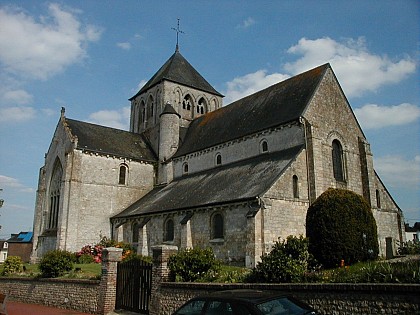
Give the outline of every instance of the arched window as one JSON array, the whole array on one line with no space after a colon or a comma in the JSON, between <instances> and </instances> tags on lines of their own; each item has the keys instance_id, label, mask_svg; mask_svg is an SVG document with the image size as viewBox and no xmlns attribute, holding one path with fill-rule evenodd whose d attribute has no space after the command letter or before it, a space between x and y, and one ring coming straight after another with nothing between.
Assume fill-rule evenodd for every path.
<instances>
[{"instance_id":1,"label":"arched window","mask_svg":"<svg viewBox=\"0 0 420 315\"><path fill-rule=\"evenodd\" d=\"M127 185L127 180L128 166L125 164L121 164L119 170L119 185Z\"/></svg>"},{"instance_id":2,"label":"arched window","mask_svg":"<svg viewBox=\"0 0 420 315\"><path fill-rule=\"evenodd\" d=\"M168 219L167 221L166 219L164 230L164 241L173 241L174 239L174 222L172 219Z\"/></svg>"},{"instance_id":3,"label":"arched window","mask_svg":"<svg viewBox=\"0 0 420 315\"><path fill-rule=\"evenodd\" d=\"M50 229L56 229L58 225L59 208L60 204L61 186L63 170L60 162L57 158L54 164L52 175L50 180L49 195L49 214L47 228Z\"/></svg>"},{"instance_id":4,"label":"arched window","mask_svg":"<svg viewBox=\"0 0 420 315\"><path fill-rule=\"evenodd\" d=\"M380 192L377 188L376 193L376 202L378 210L380 207L381 209L381 201L380 196Z\"/></svg>"},{"instance_id":5,"label":"arched window","mask_svg":"<svg viewBox=\"0 0 420 315\"><path fill-rule=\"evenodd\" d=\"M183 172L184 174L188 174L189 170L189 168L188 163L184 163L183 166Z\"/></svg>"},{"instance_id":6,"label":"arched window","mask_svg":"<svg viewBox=\"0 0 420 315\"><path fill-rule=\"evenodd\" d=\"M268 151L268 142L266 140L262 140L260 143L260 149L261 153L269 152Z\"/></svg>"},{"instance_id":7,"label":"arched window","mask_svg":"<svg viewBox=\"0 0 420 315\"><path fill-rule=\"evenodd\" d=\"M190 111L192 107L192 103L193 104L191 96L188 94L184 97L182 105L183 109Z\"/></svg>"},{"instance_id":8,"label":"arched window","mask_svg":"<svg viewBox=\"0 0 420 315\"><path fill-rule=\"evenodd\" d=\"M222 157L220 153L217 153L216 156L215 161L216 165L221 165L222 163Z\"/></svg>"},{"instance_id":9,"label":"arched window","mask_svg":"<svg viewBox=\"0 0 420 315\"><path fill-rule=\"evenodd\" d=\"M333 168L334 178L338 181L344 181L344 173L343 156L343 152L341 144L338 140L334 140L332 143L332 156Z\"/></svg>"},{"instance_id":10,"label":"arched window","mask_svg":"<svg viewBox=\"0 0 420 315\"><path fill-rule=\"evenodd\" d=\"M295 198L299 198L299 188L298 177L295 175L294 175L292 180L293 182L293 197Z\"/></svg>"},{"instance_id":11,"label":"arched window","mask_svg":"<svg viewBox=\"0 0 420 315\"><path fill-rule=\"evenodd\" d=\"M139 222L138 224L137 222L133 224L132 229L132 243L138 243L139 241L139 237L140 227Z\"/></svg>"},{"instance_id":12,"label":"arched window","mask_svg":"<svg viewBox=\"0 0 420 315\"><path fill-rule=\"evenodd\" d=\"M204 114L205 112L206 102L204 98L203 97L199 99L197 107L197 114Z\"/></svg>"},{"instance_id":13,"label":"arched window","mask_svg":"<svg viewBox=\"0 0 420 315\"><path fill-rule=\"evenodd\" d=\"M145 104L143 100L142 100L140 104L140 113L139 126L141 126L140 122L144 122L146 118L145 115Z\"/></svg>"},{"instance_id":14,"label":"arched window","mask_svg":"<svg viewBox=\"0 0 420 315\"><path fill-rule=\"evenodd\" d=\"M223 216L219 213L217 213L213 215L212 220L212 239L223 239L224 237L224 221Z\"/></svg>"},{"instance_id":15,"label":"arched window","mask_svg":"<svg viewBox=\"0 0 420 315\"><path fill-rule=\"evenodd\" d=\"M154 113L154 106L153 97L150 95L147 102L147 116L149 117L153 117Z\"/></svg>"}]
</instances>

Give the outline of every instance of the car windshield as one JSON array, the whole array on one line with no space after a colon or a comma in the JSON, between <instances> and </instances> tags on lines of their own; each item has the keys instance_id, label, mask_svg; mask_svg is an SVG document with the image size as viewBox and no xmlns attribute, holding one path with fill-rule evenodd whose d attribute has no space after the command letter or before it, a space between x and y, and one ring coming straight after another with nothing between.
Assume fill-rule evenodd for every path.
<instances>
[{"instance_id":1,"label":"car windshield","mask_svg":"<svg viewBox=\"0 0 420 315\"><path fill-rule=\"evenodd\" d=\"M282 297L284 298L279 298L268 301L258 304L257 303L257 308L265 315L299 315L308 314L309 309L305 309L296 304L292 301L286 297Z\"/></svg>"},{"instance_id":2,"label":"car windshield","mask_svg":"<svg viewBox=\"0 0 420 315\"><path fill-rule=\"evenodd\" d=\"M181 307L175 314L178 315L200 315L205 304L205 301L203 300L193 300Z\"/></svg>"}]
</instances>

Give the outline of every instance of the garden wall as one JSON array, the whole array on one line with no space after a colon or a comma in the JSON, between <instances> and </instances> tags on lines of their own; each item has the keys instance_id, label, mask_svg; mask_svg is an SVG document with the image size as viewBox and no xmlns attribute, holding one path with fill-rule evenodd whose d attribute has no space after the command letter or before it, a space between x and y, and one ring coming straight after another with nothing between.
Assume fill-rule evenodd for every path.
<instances>
[{"instance_id":1,"label":"garden wall","mask_svg":"<svg viewBox=\"0 0 420 315\"><path fill-rule=\"evenodd\" d=\"M89 313L95 313L98 307L99 287L100 281L72 279L41 279L0 277L0 292L8 295L10 300L34 304L38 304L79 311Z\"/></svg>"},{"instance_id":2,"label":"garden wall","mask_svg":"<svg viewBox=\"0 0 420 315\"><path fill-rule=\"evenodd\" d=\"M301 300L306 302L315 308L320 314L339 315L344 314L348 315L367 314L420 314L420 285L414 284L401 285L397 284L215 284L193 283L177 283L167 282L161 284L159 295L159 300L160 310L157 314L168 315L190 298L203 294L219 290L240 289L254 289L268 291L278 294L285 294L292 295Z\"/></svg>"}]
</instances>

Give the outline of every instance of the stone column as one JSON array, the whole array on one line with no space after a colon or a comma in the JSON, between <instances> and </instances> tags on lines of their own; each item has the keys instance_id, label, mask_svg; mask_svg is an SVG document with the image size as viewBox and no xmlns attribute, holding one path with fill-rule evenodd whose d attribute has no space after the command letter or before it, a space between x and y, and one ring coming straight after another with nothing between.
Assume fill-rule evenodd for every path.
<instances>
[{"instance_id":1,"label":"stone column","mask_svg":"<svg viewBox=\"0 0 420 315\"><path fill-rule=\"evenodd\" d=\"M111 248L104 248L102 252L102 262L101 273L100 290L99 294L97 314L101 315L112 314L115 308L116 297L117 275L117 263L122 260L122 248L109 247Z\"/></svg>"},{"instance_id":2,"label":"stone column","mask_svg":"<svg viewBox=\"0 0 420 315\"><path fill-rule=\"evenodd\" d=\"M153 257L152 279L151 298L149 309L149 315L158 315L161 309L160 296L160 284L169 280L169 269L167 265L169 257L174 254L178 252L178 247L170 245L160 245L152 247Z\"/></svg>"}]
</instances>

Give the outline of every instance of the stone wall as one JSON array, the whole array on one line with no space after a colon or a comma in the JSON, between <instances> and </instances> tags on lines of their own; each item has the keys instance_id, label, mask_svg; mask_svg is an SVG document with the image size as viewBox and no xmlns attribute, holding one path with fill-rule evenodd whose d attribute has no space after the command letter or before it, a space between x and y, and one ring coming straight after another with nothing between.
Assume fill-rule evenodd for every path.
<instances>
[{"instance_id":1,"label":"stone wall","mask_svg":"<svg viewBox=\"0 0 420 315\"><path fill-rule=\"evenodd\" d=\"M309 304L320 314L336 315L393 314L420 314L420 284L234 284L182 283L166 282L168 278L167 262L170 255L176 252L176 247L159 246L152 249L154 260L152 286L152 302L150 306L150 315L169 315L191 298L216 291L238 289L246 289L263 290L274 294L291 295Z\"/></svg>"},{"instance_id":2,"label":"stone wall","mask_svg":"<svg viewBox=\"0 0 420 315\"><path fill-rule=\"evenodd\" d=\"M18 301L26 303L44 305L66 309L75 310L88 313L95 313L97 310L97 304L99 293L99 281L88 280L62 279L39 279L17 278L8 278L0 278L0 292L8 295L11 301Z\"/></svg>"},{"instance_id":3,"label":"stone wall","mask_svg":"<svg viewBox=\"0 0 420 315\"><path fill-rule=\"evenodd\" d=\"M101 236L111 237L110 217L120 212L144 195L153 188L155 173L153 164L114 156L96 152L92 152L76 149L76 139L70 139L63 117L59 123L55 132L52 143L45 158L45 165L41 168L34 219L34 228L32 262L36 262L47 250L58 249L73 251L78 251L84 245L98 242ZM56 161L60 161L63 171L61 193L59 200L59 215L56 229L48 230L49 208L50 210L48 186ZM128 169L125 185L119 184L119 170L123 163Z\"/></svg>"},{"instance_id":4,"label":"stone wall","mask_svg":"<svg viewBox=\"0 0 420 315\"><path fill-rule=\"evenodd\" d=\"M317 310L320 314L339 315L344 314L348 315L367 314L420 314L420 285L415 284L411 285L387 284L215 284L193 283L169 283L162 283L160 289L160 310L159 314L164 315L170 314L185 302L191 298L200 295L220 290L239 289L254 289L268 291L274 294L284 294L291 295L309 304Z\"/></svg>"},{"instance_id":5,"label":"stone wall","mask_svg":"<svg viewBox=\"0 0 420 315\"><path fill-rule=\"evenodd\" d=\"M198 152L194 152L174 159L174 177L179 179L183 174L183 164L188 161L188 174L191 174L218 167L216 164L216 155L220 154L222 158L222 165L233 163L260 155L262 153L260 143L264 140L268 142L268 152L276 152L300 145L304 143L304 132L301 126L297 124L289 124L278 128L274 128L257 133L205 149Z\"/></svg>"}]
</instances>

